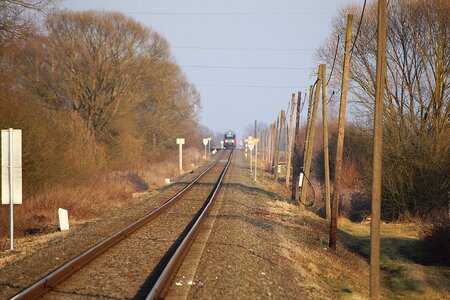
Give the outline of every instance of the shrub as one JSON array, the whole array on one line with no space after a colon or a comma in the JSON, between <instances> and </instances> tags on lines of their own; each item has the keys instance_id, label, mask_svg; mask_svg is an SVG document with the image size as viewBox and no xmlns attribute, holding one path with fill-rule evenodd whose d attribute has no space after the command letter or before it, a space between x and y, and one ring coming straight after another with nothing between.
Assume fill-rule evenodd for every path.
<instances>
[{"instance_id":1,"label":"shrub","mask_svg":"<svg viewBox=\"0 0 450 300\"><path fill-rule=\"evenodd\" d=\"M432 226L426 227L422 230L421 235L422 242L424 247L433 259L436 259L437 262L441 262L450 265L450 220L445 220L443 221L435 222Z\"/></svg>"}]
</instances>

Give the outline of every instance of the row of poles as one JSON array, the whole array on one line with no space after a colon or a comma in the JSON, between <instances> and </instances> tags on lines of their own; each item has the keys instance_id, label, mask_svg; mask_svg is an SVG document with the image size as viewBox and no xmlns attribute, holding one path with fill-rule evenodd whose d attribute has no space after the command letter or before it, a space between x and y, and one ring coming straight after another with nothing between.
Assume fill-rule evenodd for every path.
<instances>
[{"instance_id":1,"label":"row of poles","mask_svg":"<svg viewBox=\"0 0 450 300\"><path fill-rule=\"evenodd\" d=\"M323 144L324 160L324 192L326 219L330 226L329 239L329 247L334 251L336 250L339 201L341 187L347 93L349 85L349 71L351 52L350 48L352 33L353 15L347 15L344 61L341 85L341 90L338 125L338 135L336 149L333 192L333 197L331 203L328 143L326 77L326 65L322 63L319 67L315 84L310 86L306 128L303 152L300 156L300 130L301 92L292 95L290 106L290 118L288 127L285 110L281 111L276 121L268 126L261 134L262 158L266 169L274 175L274 180L278 182L281 150L281 146L283 141L286 156L285 185L288 190L290 186L291 167L292 160L292 173L291 202L299 205L300 210L305 210L314 144L314 139L320 92L322 93ZM381 190L382 146L382 122L385 73L386 47L386 0L378 0L378 28L376 78L376 89L373 140L374 140L372 191L371 232L370 263L370 299L380 299L380 224ZM295 126L294 123L294 108L295 112ZM256 135L256 122L254 136Z\"/></svg>"}]
</instances>

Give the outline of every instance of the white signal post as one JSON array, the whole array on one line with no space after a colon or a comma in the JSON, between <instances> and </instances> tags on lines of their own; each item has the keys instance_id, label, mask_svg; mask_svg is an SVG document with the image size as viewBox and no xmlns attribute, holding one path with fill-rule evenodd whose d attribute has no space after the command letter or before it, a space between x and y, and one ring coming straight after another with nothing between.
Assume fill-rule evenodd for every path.
<instances>
[{"instance_id":1,"label":"white signal post","mask_svg":"<svg viewBox=\"0 0 450 300\"><path fill-rule=\"evenodd\" d=\"M2 178L2 205L10 205L10 250L14 250L14 239L13 210L14 204L22 204L22 155L21 130L15 130L11 128L8 130L2 130L1 135L1 143L2 149L1 158L2 172L1 170Z\"/></svg>"},{"instance_id":2,"label":"white signal post","mask_svg":"<svg viewBox=\"0 0 450 300\"><path fill-rule=\"evenodd\" d=\"M208 138L203 138L204 150L204 159L206 159L206 147L208 143Z\"/></svg>"},{"instance_id":3,"label":"white signal post","mask_svg":"<svg viewBox=\"0 0 450 300\"><path fill-rule=\"evenodd\" d=\"M176 141L179 146L179 172L181 176L183 174L182 163L182 145L185 144L185 139L183 138L177 138L177 140Z\"/></svg>"}]
</instances>

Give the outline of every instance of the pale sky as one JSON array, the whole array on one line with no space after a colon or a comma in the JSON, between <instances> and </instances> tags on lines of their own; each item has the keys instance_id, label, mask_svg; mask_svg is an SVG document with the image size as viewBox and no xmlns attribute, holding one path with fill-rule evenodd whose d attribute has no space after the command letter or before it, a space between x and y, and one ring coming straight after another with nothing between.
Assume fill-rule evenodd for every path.
<instances>
[{"instance_id":1,"label":"pale sky","mask_svg":"<svg viewBox=\"0 0 450 300\"><path fill-rule=\"evenodd\" d=\"M326 40L331 31L331 22L338 8L347 3L363 3L363 0L234 0L197 0L193 1L177 0L140 0L64 0L61 7L73 10L101 10L122 12L165 36L170 44L173 55L191 83L195 84L201 95L202 105L200 115L202 124L217 132L224 132L229 129L234 130L241 139L245 127L257 120L268 124L274 121L279 111L287 108L292 93L299 90L303 92L315 81L311 74L318 68L313 60L314 50Z\"/></svg>"}]
</instances>

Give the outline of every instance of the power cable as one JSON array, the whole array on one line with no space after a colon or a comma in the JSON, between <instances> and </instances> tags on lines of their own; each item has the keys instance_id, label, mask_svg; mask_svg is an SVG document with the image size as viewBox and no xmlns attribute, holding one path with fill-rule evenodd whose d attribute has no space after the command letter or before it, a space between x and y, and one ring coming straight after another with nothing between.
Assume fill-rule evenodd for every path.
<instances>
[{"instance_id":1,"label":"power cable","mask_svg":"<svg viewBox=\"0 0 450 300\"><path fill-rule=\"evenodd\" d=\"M195 84L196 86L213 87L222 87L249 88L272 88L291 89L302 89L306 87L292 86L279 86L259 85L235 85L229 84L231 85L225 84L221 85L217 84Z\"/></svg>"},{"instance_id":2,"label":"power cable","mask_svg":"<svg viewBox=\"0 0 450 300\"><path fill-rule=\"evenodd\" d=\"M220 69L241 70L310 70L314 68L310 67L271 67L249 66L225 66L205 65L179 65L182 67L187 68L208 69Z\"/></svg>"},{"instance_id":3,"label":"power cable","mask_svg":"<svg viewBox=\"0 0 450 300\"><path fill-rule=\"evenodd\" d=\"M316 14L332 14L335 13L331 11L327 12L314 11L306 12L308 11L298 12L263 12L259 13L249 12L180 12L148 11L127 11L126 14L143 15L148 15L171 16L291 16L302 15L309 14L307 15Z\"/></svg>"},{"instance_id":4,"label":"power cable","mask_svg":"<svg viewBox=\"0 0 450 300\"><path fill-rule=\"evenodd\" d=\"M329 77L327 81L326 86L327 87L329 83L332 76L333 71L334 69L337 56L339 43L340 39L340 35L338 35L335 51L334 57L331 70Z\"/></svg>"},{"instance_id":5,"label":"power cable","mask_svg":"<svg viewBox=\"0 0 450 300\"><path fill-rule=\"evenodd\" d=\"M183 49L204 50L221 50L242 51L315 51L315 49L311 48L251 48L229 47L214 47L192 46L171 46L171 48L178 49Z\"/></svg>"},{"instance_id":6,"label":"power cable","mask_svg":"<svg viewBox=\"0 0 450 300\"><path fill-rule=\"evenodd\" d=\"M361 14L360 19L357 30L356 36L350 51L350 59L351 61L353 51L357 41L360 31L362 23L365 10L367 0L365 0L363 6L363 8Z\"/></svg>"}]
</instances>

